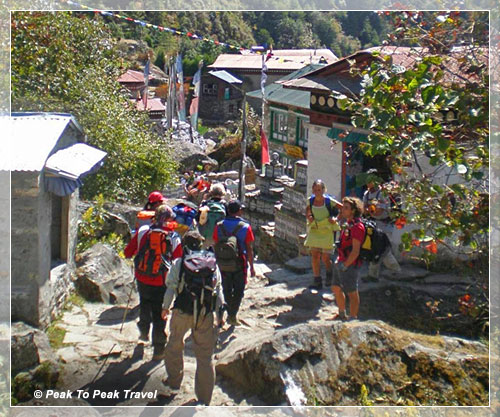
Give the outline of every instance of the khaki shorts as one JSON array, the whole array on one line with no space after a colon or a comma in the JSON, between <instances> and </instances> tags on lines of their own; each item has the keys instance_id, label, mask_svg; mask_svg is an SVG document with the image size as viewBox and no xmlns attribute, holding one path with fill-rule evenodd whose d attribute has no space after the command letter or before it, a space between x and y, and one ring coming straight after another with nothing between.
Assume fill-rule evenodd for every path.
<instances>
[{"instance_id":1,"label":"khaki shorts","mask_svg":"<svg viewBox=\"0 0 500 417\"><path fill-rule=\"evenodd\" d=\"M333 248L329 249L321 248L310 247L312 248L309 248L312 254L312 251L317 251L321 253L322 254L332 254L333 252Z\"/></svg>"}]
</instances>

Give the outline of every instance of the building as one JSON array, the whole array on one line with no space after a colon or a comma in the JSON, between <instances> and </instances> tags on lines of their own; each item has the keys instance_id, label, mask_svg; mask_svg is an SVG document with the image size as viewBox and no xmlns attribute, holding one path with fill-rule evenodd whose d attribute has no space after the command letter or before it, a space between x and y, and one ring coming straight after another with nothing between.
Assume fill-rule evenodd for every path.
<instances>
[{"instance_id":1,"label":"building","mask_svg":"<svg viewBox=\"0 0 500 417\"><path fill-rule=\"evenodd\" d=\"M308 130L305 124L309 122L310 106L310 92L301 90L285 89L281 83L301 77L324 66L320 64L310 64L294 72L265 87L265 94L266 102L264 128L269 141L270 153L276 152L279 156L279 161L284 167L284 173L292 177L294 176L293 170L297 161L307 159L308 141ZM256 99L261 102L262 94L261 89L247 93L247 97Z\"/></svg>"},{"instance_id":2,"label":"building","mask_svg":"<svg viewBox=\"0 0 500 417\"><path fill-rule=\"evenodd\" d=\"M133 70L129 69L123 74L119 77L117 81L124 87L128 90L130 94L130 98L135 99L141 99L143 90L146 87L145 82L145 77L143 72ZM149 80L153 80L152 75L149 75Z\"/></svg>"},{"instance_id":3,"label":"building","mask_svg":"<svg viewBox=\"0 0 500 417\"><path fill-rule=\"evenodd\" d=\"M144 103L142 99L134 100L135 104L137 110L142 111L147 110L151 120L161 120L165 115L165 106L160 98L147 98L146 108L144 107Z\"/></svg>"},{"instance_id":4,"label":"building","mask_svg":"<svg viewBox=\"0 0 500 417\"><path fill-rule=\"evenodd\" d=\"M85 144L86 137L75 119L70 114L28 113L18 113L2 120L2 131L6 132L11 152L8 160L4 160L0 169L11 172L11 321L22 321L38 327L46 327L60 311L73 284L70 275L75 266L74 260L77 236L77 213L78 189L82 184L82 178L98 169L107 153Z\"/></svg>"},{"instance_id":5,"label":"building","mask_svg":"<svg viewBox=\"0 0 500 417\"><path fill-rule=\"evenodd\" d=\"M272 50L272 56L267 62L267 85L271 84L283 77L310 64L319 64L317 63L329 64L334 62L338 59L329 49L300 49L298 50ZM242 81L241 89L246 92L260 89L260 85L262 72L262 55L249 52L238 54L223 54L219 55L214 63L207 67L211 70L222 70L226 71L238 79ZM260 104L260 100L250 97L247 102L253 107L256 112L260 114L261 109ZM209 89L209 81L206 88L202 80L202 94L201 103L203 103L205 88Z\"/></svg>"},{"instance_id":6,"label":"building","mask_svg":"<svg viewBox=\"0 0 500 417\"><path fill-rule=\"evenodd\" d=\"M243 98L242 81L224 70L213 70L203 75L201 81L201 98L199 106L199 115L204 121L214 123L222 123L228 120L238 119L240 116L240 110L242 107Z\"/></svg>"},{"instance_id":7,"label":"building","mask_svg":"<svg viewBox=\"0 0 500 417\"><path fill-rule=\"evenodd\" d=\"M422 52L420 48L390 47L376 47L361 51L295 79L283 82L283 87L303 91L308 91L310 95L310 119L306 126L309 130L308 145L308 190L312 185L314 180L320 177L324 180L330 193L340 198L346 195L362 195L363 190L355 185L355 175L375 167L383 177L387 178L390 174L384 157L370 158L366 157L359 151L358 146L370 132L352 126L349 113L342 110L338 100L344 97L353 97L360 94L362 89L362 79L350 73L351 64L361 69L377 58L374 52L390 57L393 67L403 70L411 66L418 57L416 52ZM471 74L460 74L460 50L454 51L449 64L453 70L444 74L443 83L460 82L460 77L470 77Z\"/></svg>"}]
</instances>

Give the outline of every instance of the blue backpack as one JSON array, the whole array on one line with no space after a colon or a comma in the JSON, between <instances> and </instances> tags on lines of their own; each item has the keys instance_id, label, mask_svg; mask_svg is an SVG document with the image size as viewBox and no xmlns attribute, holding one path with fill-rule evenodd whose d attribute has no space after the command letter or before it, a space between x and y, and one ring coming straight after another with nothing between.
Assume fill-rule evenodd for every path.
<instances>
[{"instance_id":1,"label":"blue backpack","mask_svg":"<svg viewBox=\"0 0 500 417\"><path fill-rule=\"evenodd\" d=\"M325 205L329 213L330 218L331 217L335 217L337 216L339 212L337 207L336 206L336 205L332 206L332 200L334 200L335 199L331 196L327 194L324 195L325 201ZM311 195L309 199L309 203L311 211L311 215L312 213L312 209L315 198L315 194Z\"/></svg>"},{"instance_id":2,"label":"blue backpack","mask_svg":"<svg viewBox=\"0 0 500 417\"><path fill-rule=\"evenodd\" d=\"M180 203L175 206L171 208L176 215L175 221L179 224L182 224L187 226L191 226L197 214L197 210L183 203Z\"/></svg>"}]
</instances>

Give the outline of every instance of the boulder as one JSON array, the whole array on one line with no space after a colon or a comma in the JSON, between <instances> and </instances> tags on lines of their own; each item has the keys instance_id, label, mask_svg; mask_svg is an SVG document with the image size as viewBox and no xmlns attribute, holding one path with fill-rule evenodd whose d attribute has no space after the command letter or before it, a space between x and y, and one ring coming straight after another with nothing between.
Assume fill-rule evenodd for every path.
<instances>
[{"instance_id":1,"label":"boulder","mask_svg":"<svg viewBox=\"0 0 500 417\"><path fill-rule=\"evenodd\" d=\"M112 233L122 236L126 241L131 239L131 221L134 225L136 215L138 210L134 207L115 203L104 204L104 223L100 230L97 230L96 238L100 238ZM93 207L94 203L80 201L78 204L78 210L81 215L87 211L90 207Z\"/></svg>"},{"instance_id":2,"label":"boulder","mask_svg":"<svg viewBox=\"0 0 500 417\"><path fill-rule=\"evenodd\" d=\"M489 355L487 346L463 339L415 334L399 330L379 321L360 322L356 321L345 323L336 321L329 325L309 323L241 338L234 341L220 354L216 366L217 373L230 380L250 395L256 395L268 405L324 405L349 406L362 405L362 399L377 405L397 405L402 400L415 405L441 405L484 406L488 404L489 376ZM367 395L361 394L366 389Z\"/></svg>"},{"instance_id":3,"label":"boulder","mask_svg":"<svg viewBox=\"0 0 500 417\"><path fill-rule=\"evenodd\" d=\"M49 344L49 340L46 334L40 330L30 326L22 322L17 322L12 325L11 348L11 363L12 373L15 374L22 370L28 369L41 364L43 362L53 359L55 355Z\"/></svg>"},{"instance_id":4,"label":"boulder","mask_svg":"<svg viewBox=\"0 0 500 417\"><path fill-rule=\"evenodd\" d=\"M82 253L78 261L76 273L77 277L75 284L76 289L80 295L89 301L101 302L113 304L127 304L131 286L134 281L132 269L125 261L119 257L115 250L106 244L98 243ZM136 302L136 291L132 291L132 296Z\"/></svg>"}]
</instances>

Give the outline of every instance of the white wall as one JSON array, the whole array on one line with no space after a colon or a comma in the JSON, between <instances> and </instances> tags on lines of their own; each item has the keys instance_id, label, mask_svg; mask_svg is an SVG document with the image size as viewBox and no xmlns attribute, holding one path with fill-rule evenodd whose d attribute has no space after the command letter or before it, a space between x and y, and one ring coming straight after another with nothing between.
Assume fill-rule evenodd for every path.
<instances>
[{"instance_id":1,"label":"white wall","mask_svg":"<svg viewBox=\"0 0 500 417\"><path fill-rule=\"evenodd\" d=\"M311 195L312 185L316 179L322 179L326 185L329 193L339 199L341 198L342 182L342 143L338 142L332 147L332 140L326 136L329 129L330 128L307 124L309 131L308 154L308 167L307 194Z\"/></svg>"}]
</instances>

